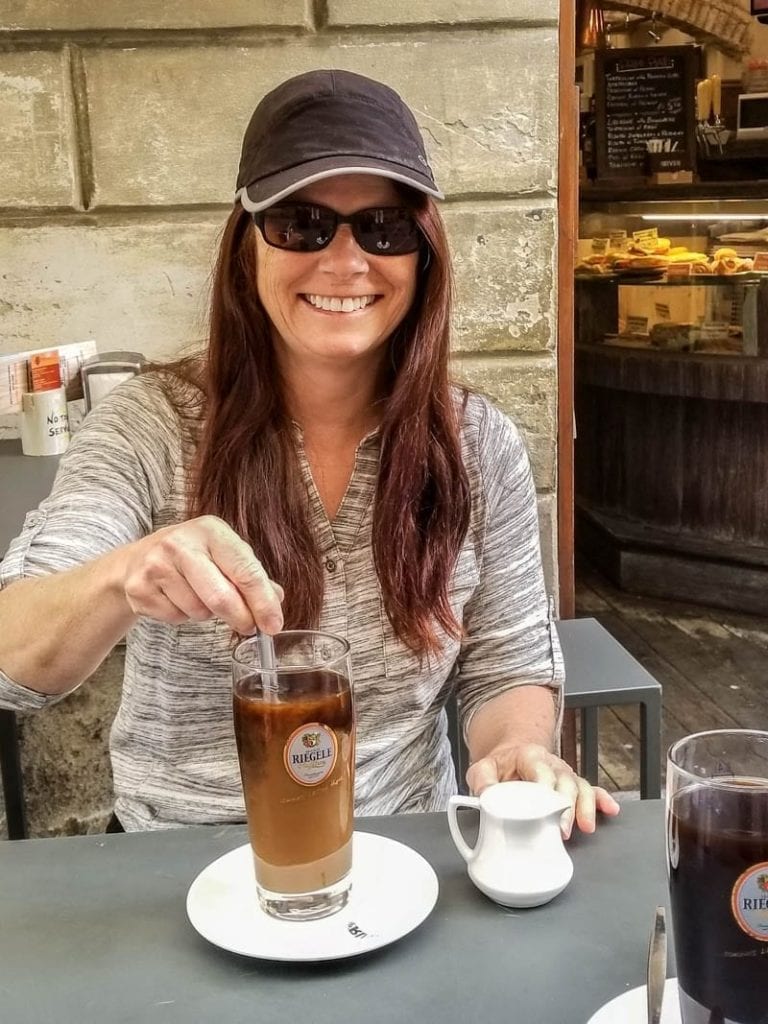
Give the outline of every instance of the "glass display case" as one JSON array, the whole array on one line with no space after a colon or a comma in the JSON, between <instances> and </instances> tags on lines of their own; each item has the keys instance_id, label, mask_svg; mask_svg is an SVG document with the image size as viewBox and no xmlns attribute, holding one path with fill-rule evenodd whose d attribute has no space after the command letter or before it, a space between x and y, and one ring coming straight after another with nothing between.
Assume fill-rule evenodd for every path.
<instances>
[{"instance_id":1,"label":"glass display case","mask_svg":"<svg viewBox=\"0 0 768 1024\"><path fill-rule=\"evenodd\" d=\"M576 292L575 411L575 510L577 547L619 586L633 592L694 601L765 615L768 610L768 452L768 199L643 201L641 196L624 202L590 200L582 205Z\"/></svg>"},{"instance_id":2,"label":"glass display case","mask_svg":"<svg viewBox=\"0 0 768 1024\"><path fill-rule=\"evenodd\" d=\"M578 344L614 346L705 355L768 357L768 202L759 200L721 202L650 202L586 204L582 210L576 272L576 335Z\"/></svg>"}]
</instances>

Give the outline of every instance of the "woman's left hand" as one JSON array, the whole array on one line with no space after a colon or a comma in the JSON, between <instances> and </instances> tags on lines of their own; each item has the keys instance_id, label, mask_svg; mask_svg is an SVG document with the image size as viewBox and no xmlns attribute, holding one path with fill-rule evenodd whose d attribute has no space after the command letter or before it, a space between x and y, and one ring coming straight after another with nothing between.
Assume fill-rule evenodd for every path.
<instances>
[{"instance_id":1,"label":"woman's left hand","mask_svg":"<svg viewBox=\"0 0 768 1024\"><path fill-rule=\"evenodd\" d=\"M501 781L518 780L537 782L550 787L567 797L571 803L571 811L564 814L561 827L565 838L569 838L575 821L581 831L591 833L595 831L597 810L612 817L619 813L620 807L614 798L602 787L595 787L575 773L566 762L542 746L535 744L511 744L497 747L486 756L472 764L465 775L470 791L478 796L488 786Z\"/></svg>"}]
</instances>

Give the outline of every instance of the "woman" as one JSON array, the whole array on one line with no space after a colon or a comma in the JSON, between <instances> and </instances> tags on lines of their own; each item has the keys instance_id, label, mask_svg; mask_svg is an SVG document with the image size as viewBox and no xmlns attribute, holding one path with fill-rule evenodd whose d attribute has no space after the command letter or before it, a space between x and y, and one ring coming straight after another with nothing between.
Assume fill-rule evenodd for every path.
<instances>
[{"instance_id":1,"label":"woman","mask_svg":"<svg viewBox=\"0 0 768 1024\"><path fill-rule=\"evenodd\" d=\"M451 388L447 377L451 271L435 186L415 120L395 92L362 76L321 70L288 80L261 101L245 134L235 207L224 230L213 293L209 347L202 357L136 378L110 395L88 417L63 460L51 495L29 518L2 565L0 604L0 701L16 709L40 707L80 684L127 634L125 689L110 739L118 817L126 829L244 819L232 729L229 684L231 635L320 625L351 642L358 714L357 812L380 813L443 808L455 786L443 709L452 688L459 693L472 762L467 780L476 793L495 780L518 777L541 780L569 794L581 829L594 830L595 807L616 814L613 798L580 779L553 753L560 722L562 671L543 584L533 484L525 451L515 427L484 400ZM31 634L28 622L46 623Z\"/></svg>"}]
</instances>

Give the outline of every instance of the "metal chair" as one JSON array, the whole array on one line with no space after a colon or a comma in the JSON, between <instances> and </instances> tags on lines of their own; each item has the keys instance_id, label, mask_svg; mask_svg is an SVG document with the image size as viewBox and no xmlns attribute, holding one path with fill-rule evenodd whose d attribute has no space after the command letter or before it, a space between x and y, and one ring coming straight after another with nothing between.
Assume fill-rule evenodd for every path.
<instances>
[{"instance_id":1,"label":"metal chair","mask_svg":"<svg viewBox=\"0 0 768 1024\"><path fill-rule=\"evenodd\" d=\"M659 799L661 792L661 728L662 708L660 683L594 619L561 620L557 625L566 671L565 708L579 710L581 719L581 751L579 772L594 785L598 780L599 710L601 706L636 704L640 705L640 794L642 799ZM460 790L466 793L465 774L469 761L468 752L459 731L456 700L451 699L447 706L449 733Z\"/></svg>"},{"instance_id":2,"label":"metal chair","mask_svg":"<svg viewBox=\"0 0 768 1024\"><path fill-rule=\"evenodd\" d=\"M23 795L23 786L16 716L12 711L0 710L0 773L2 783L8 839L24 839L28 837L28 830Z\"/></svg>"}]
</instances>

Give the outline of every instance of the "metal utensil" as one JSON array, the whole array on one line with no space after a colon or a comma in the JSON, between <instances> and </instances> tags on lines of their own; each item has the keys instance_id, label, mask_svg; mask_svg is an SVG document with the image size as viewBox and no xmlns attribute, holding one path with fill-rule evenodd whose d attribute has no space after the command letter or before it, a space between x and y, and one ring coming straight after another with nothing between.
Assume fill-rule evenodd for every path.
<instances>
[{"instance_id":1,"label":"metal utensil","mask_svg":"<svg viewBox=\"0 0 768 1024\"><path fill-rule=\"evenodd\" d=\"M647 1016L648 1024L660 1024L667 967L667 937L665 911L665 907L657 907L654 924L650 939L647 970Z\"/></svg>"},{"instance_id":2,"label":"metal utensil","mask_svg":"<svg viewBox=\"0 0 768 1024\"><path fill-rule=\"evenodd\" d=\"M272 636L259 631L257 635L257 643L259 652L262 684L266 701L277 701L277 670L274 642Z\"/></svg>"}]
</instances>

